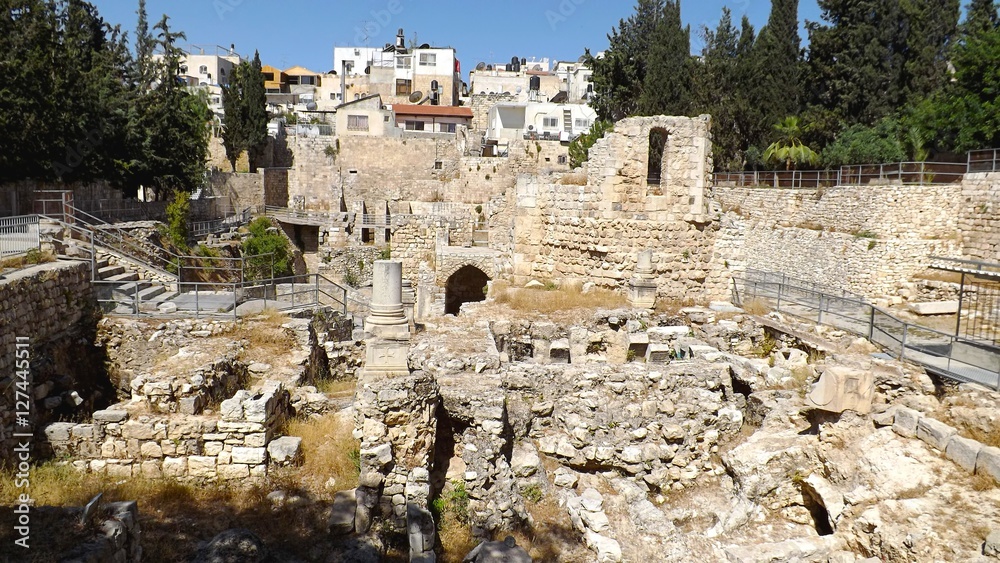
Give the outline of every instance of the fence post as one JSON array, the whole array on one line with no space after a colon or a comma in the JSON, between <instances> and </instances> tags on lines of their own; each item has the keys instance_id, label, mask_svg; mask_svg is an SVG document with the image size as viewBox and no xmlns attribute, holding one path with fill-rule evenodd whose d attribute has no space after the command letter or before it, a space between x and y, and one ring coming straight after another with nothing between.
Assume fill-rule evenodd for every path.
<instances>
[{"instance_id":1,"label":"fence post","mask_svg":"<svg viewBox=\"0 0 1000 563\"><path fill-rule=\"evenodd\" d=\"M96 275L97 271L96 266L96 247L94 243L94 235L93 231L89 231L90 239L91 266L92 273L91 282L96 281ZM71 239L73 234L70 234Z\"/></svg>"},{"instance_id":2,"label":"fence post","mask_svg":"<svg viewBox=\"0 0 1000 563\"><path fill-rule=\"evenodd\" d=\"M870 310L869 321L868 340L873 342L874 330L875 308L869 304L868 306Z\"/></svg>"},{"instance_id":3,"label":"fence post","mask_svg":"<svg viewBox=\"0 0 1000 563\"><path fill-rule=\"evenodd\" d=\"M818 315L817 324L822 324L823 306L823 293L819 291L819 296Z\"/></svg>"},{"instance_id":4,"label":"fence post","mask_svg":"<svg viewBox=\"0 0 1000 563\"><path fill-rule=\"evenodd\" d=\"M901 361L905 358L905 354L906 344L908 333L908 329L909 323L903 323L903 335L901 341L901 348L899 356L899 360Z\"/></svg>"},{"instance_id":5,"label":"fence post","mask_svg":"<svg viewBox=\"0 0 1000 563\"><path fill-rule=\"evenodd\" d=\"M780 307L782 291L783 287L784 284L782 279L782 281L778 283L777 299L776 308L777 311L780 311Z\"/></svg>"},{"instance_id":6,"label":"fence post","mask_svg":"<svg viewBox=\"0 0 1000 563\"><path fill-rule=\"evenodd\" d=\"M199 293L199 289L198 285L193 286L195 290L196 306L196 318L199 318L200 312Z\"/></svg>"},{"instance_id":7,"label":"fence post","mask_svg":"<svg viewBox=\"0 0 1000 563\"><path fill-rule=\"evenodd\" d=\"M134 284L134 308L135 314L137 317L140 313L139 306L139 284L137 280Z\"/></svg>"},{"instance_id":8,"label":"fence post","mask_svg":"<svg viewBox=\"0 0 1000 563\"><path fill-rule=\"evenodd\" d=\"M317 306L319 305L319 278L318 274L314 274L315 278L314 301L314 305Z\"/></svg>"},{"instance_id":9,"label":"fence post","mask_svg":"<svg viewBox=\"0 0 1000 563\"><path fill-rule=\"evenodd\" d=\"M233 291L234 304L233 311L234 321L238 320L237 308L238 306L238 297L236 284L234 282Z\"/></svg>"}]
</instances>

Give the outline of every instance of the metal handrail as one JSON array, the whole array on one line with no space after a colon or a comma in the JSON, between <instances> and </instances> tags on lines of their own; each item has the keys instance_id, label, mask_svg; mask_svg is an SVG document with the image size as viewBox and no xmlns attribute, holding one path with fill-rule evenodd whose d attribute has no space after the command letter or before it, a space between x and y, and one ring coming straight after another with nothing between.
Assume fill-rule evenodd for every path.
<instances>
[{"instance_id":1,"label":"metal handrail","mask_svg":"<svg viewBox=\"0 0 1000 563\"><path fill-rule=\"evenodd\" d=\"M16 256L26 253L32 250L41 250L41 244L38 215L26 215L0 218L0 259Z\"/></svg>"},{"instance_id":2,"label":"metal handrail","mask_svg":"<svg viewBox=\"0 0 1000 563\"><path fill-rule=\"evenodd\" d=\"M748 299L758 298L774 302L774 310L809 321L832 326L863 336L903 360L909 360L922 366L928 371L956 381L979 383L1000 390L1000 348L958 337L953 334L904 321L873 305L863 298L844 292L838 296L819 290L818 285L770 272L748 270L742 280L734 278L734 301L741 305Z\"/></svg>"}]
</instances>

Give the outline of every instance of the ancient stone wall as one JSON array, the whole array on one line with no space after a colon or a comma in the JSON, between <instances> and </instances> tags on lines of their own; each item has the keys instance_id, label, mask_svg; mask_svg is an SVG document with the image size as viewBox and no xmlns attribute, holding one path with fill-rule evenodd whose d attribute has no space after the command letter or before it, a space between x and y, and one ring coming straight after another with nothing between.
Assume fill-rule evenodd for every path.
<instances>
[{"instance_id":1,"label":"ancient stone wall","mask_svg":"<svg viewBox=\"0 0 1000 563\"><path fill-rule=\"evenodd\" d=\"M53 455L74 457L73 466L80 470L120 477L143 476L151 478L191 478L207 480L227 480L266 476L269 464L283 464L290 461L284 447L285 442L275 444L278 431L290 415L290 396L281 383L268 381L257 391L239 390L233 397L222 402L219 409L221 420L207 416L191 415L181 418L152 415L134 415L125 410L106 410L94 412L92 422L82 424L59 422L47 425L43 431Z\"/></svg>"},{"instance_id":2,"label":"ancient stone wall","mask_svg":"<svg viewBox=\"0 0 1000 563\"><path fill-rule=\"evenodd\" d=\"M209 179L211 190L215 195L228 197L236 210L242 210L248 208L255 208L265 204L264 176L264 169L255 174L245 173L213 172Z\"/></svg>"},{"instance_id":3,"label":"ancient stone wall","mask_svg":"<svg viewBox=\"0 0 1000 563\"><path fill-rule=\"evenodd\" d=\"M714 187L711 194L724 212L723 232L716 250L734 270L749 268L773 271L831 287L873 297L892 295L915 274L925 269L931 256L960 256L962 244L959 233L965 188L957 185L931 186L882 185L790 190L786 189Z\"/></svg>"},{"instance_id":4,"label":"ancient stone wall","mask_svg":"<svg viewBox=\"0 0 1000 563\"><path fill-rule=\"evenodd\" d=\"M521 176L517 183L512 225L514 282L522 284L533 278L557 280L588 280L609 288L622 287L633 274L638 251L654 249L654 272L661 297L672 299L717 297L724 294L729 283L721 258L713 251L719 225L707 215L704 187L712 161L707 116L696 118L659 117L626 119L591 149L590 161L584 171L546 177ZM649 136L654 129L668 132L658 184L647 182Z\"/></svg>"},{"instance_id":5,"label":"ancient stone wall","mask_svg":"<svg viewBox=\"0 0 1000 563\"><path fill-rule=\"evenodd\" d=\"M997 206L1000 201L1000 172L967 174L961 186L960 202L961 206L958 213L957 226L962 238L961 244L964 258L996 262L1000 256L1000 210Z\"/></svg>"},{"instance_id":6,"label":"ancient stone wall","mask_svg":"<svg viewBox=\"0 0 1000 563\"><path fill-rule=\"evenodd\" d=\"M81 336L92 328L93 320L89 314L95 305L92 293L89 264L78 262L55 262L6 273L0 285L0 388L7 390L0 397L0 461L9 459L13 433L30 431L57 415L73 416L77 409L92 405L100 386L94 382L61 378L67 372L55 373L67 367L62 352L68 353ZM29 428L15 428L15 413L24 410L17 400L30 400ZM18 365L17 345L19 337L27 339L29 356L24 364ZM89 358L78 349L79 355L71 360L77 367L88 366ZM16 373L15 367L26 375L23 379ZM16 395L15 389L26 393L27 397ZM27 388L16 385L26 380ZM87 377L98 377L97 372ZM104 401L114 398L105 396Z\"/></svg>"},{"instance_id":7,"label":"ancient stone wall","mask_svg":"<svg viewBox=\"0 0 1000 563\"><path fill-rule=\"evenodd\" d=\"M289 179L289 170L285 168L268 168L263 171L264 179L264 205L278 207L288 207L289 199L288 195Z\"/></svg>"}]
</instances>

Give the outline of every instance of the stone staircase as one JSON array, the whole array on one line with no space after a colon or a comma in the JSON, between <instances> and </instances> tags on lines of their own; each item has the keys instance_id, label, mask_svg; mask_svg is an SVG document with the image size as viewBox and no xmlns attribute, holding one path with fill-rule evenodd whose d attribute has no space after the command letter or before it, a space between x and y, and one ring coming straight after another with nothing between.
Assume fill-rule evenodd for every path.
<instances>
[{"instance_id":1,"label":"stone staircase","mask_svg":"<svg viewBox=\"0 0 1000 563\"><path fill-rule=\"evenodd\" d=\"M124 265L111 263L111 256L98 250L98 257L95 266L95 280L99 295L116 303L115 309L122 308L128 308L133 313L137 302L141 311L155 311L164 303L171 302L180 294L173 290L177 285L170 285L160 282L142 278L138 272L127 270Z\"/></svg>"}]
</instances>

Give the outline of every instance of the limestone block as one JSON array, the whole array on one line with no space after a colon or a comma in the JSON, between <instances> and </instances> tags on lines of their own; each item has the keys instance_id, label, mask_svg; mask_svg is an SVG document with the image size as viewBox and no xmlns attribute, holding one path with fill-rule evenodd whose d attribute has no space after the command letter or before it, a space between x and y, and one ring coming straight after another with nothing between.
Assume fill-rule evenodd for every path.
<instances>
[{"instance_id":1,"label":"limestone block","mask_svg":"<svg viewBox=\"0 0 1000 563\"><path fill-rule=\"evenodd\" d=\"M843 366L830 366L823 373L820 379L806 398L806 405L814 408L837 413L852 410L861 414L868 414L871 410L872 401L874 394L874 380L870 371L854 369Z\"/></svg>"},{"instance_id":2,"label":"limestone block","mask_svg":"<svg viewBox=\"0 0 1000 563\"><path fill-rule=\"evenodd\" d=\"M983 447L977 458L976 467L976 475L987 475L992 477L996 482L1000 483L1000 448L994 447Z\"/></svg>"},{"instance_id":3,"label":"limestone block","mask_svg":"<svg viewBox=\"0 0 1000 563\"><path fill-rule=\"evenodd\" d=\"M983 447L983 445L977 441L965 438L956 435L951 437L945 449L946 456L958 465L970 472L974 472L978 456Z\"/></svg>"},{"instance_id":4,"label":"limestone block","mask_svg":"<svg viewBox=\"0 0 1000 563\"><path fill-rule=\"evenodd\" d=\"M116 423L124 421L128 418L128 413L125 411L103 410L93 412L92 418L94 421L101 422L109 422Z\"/></svg>"},{"instance_id":5,"label":"limestone block","mask_svg":"<svg viewBox=\"0 0 1000 563\"><path fill-rule=\"evenodd\" d=\"M647 348L645 359L647 363L666 363L670 361L674 353L673 345L662 343L650 343Z\"/></svg>"},{"instance_id":6,"label":"limestone block","mask_svg":"<svg viewBox=\"0 0 1000 563\"><path fill-rule=\"evenodd\" d=\"M183 457L178 458L174 457L168 457L163 460L161 468L164 477L179 477L184 476L188 473L187 464L187 458Z\"/></svg>"},{"instance_id":7,"label":"limestone block","mask_svg":"<svg viewBox=\"0 0 1000 563\"><path fill-rule=\"evenodd\" d=\"M959 302L957 301L944 301L930 302L912 303L908 304L908 308L914 313L920 315L930 315L953 314L958 313Z\"/></svg>"},{"instance_id":8,"label":"limestone block","mask_svg":"<svg viewBox=\"0 0 1000 563\"><path fill-rule=\"evenodd\" d=\"M202 477L207 478L214 477L216 473L216 457L200 456L191 456L187 458L188 460L188 472L191 477Z\"/></svg>"},{"instance_id":9,"label":"limestone block","mask_svg":"<svg viewBox=\"0 0 1000 563\"><path fill-rule=\"evenodd\" d=\"M302 440L300 437L288 436L283 436L274 440L268 445L267 449L271 462L281 465L294 464L301 462L302 455L301 444Z\"/></svg>"},{"instance_id":10,"label":"limestone block","mask_svg":"<svg viewBox=\"0 0 1000 563\"><path fill-rule=\"evenodd\" d=\"M330 533L335 536L339 536L351 534L354 530L357 510L357 501L355 489L336 493L328 522Z\"/></svg>"},{"instance_id":11,"label":"limestone block","mask_svg":"<svg viewBox=\"0 0 1000 563\"><path fill-rule=\"evenodd\" d=\"M657 343L664 343L669 342L678 338L686 336L691 332L691 328L687 326L668 326L664 327L650 327L647 332L650 344Z\"/></svg>"},{"instance_id":12,"label":"limestone block","mask_svg":"<svg viewBox=\"0 0 1000 563\"><path fill-rule=\"evenodd\" d=\"M249 465L243 464L232 464L228 465L217 465L217 474L220 479L229 480L242 479L249 478L250 474Z\"/></svg>"},{"instance_id":13,"label":"limestone block","mask_svg":"<svg viewBox=\"0 0 1000 563\"><path fill-rule=\"evenodd\" d=\"M537 472L541 466L541 461L534 447L529 444L520 444L514 450L511 459L510 466L516 476L524 478L529 477Z\"/></svg>"},{"instance_id":14,"label":"limestone block","mask_svg":"<svg viewBox=\"0 0 1000 563\"><path fill-rule=\"evenodd\" d=\"M949 441L957 432L955 428L929 417L924 417L918 422L916 436L919 439L925 442L938 450L945 451Z\"/></svg>"},{"instance_id":15,"label":"limestone block","mask_svg":"<svg viewBox=\"0 0 1000 563\"><path fill-rule=\"evenodd\" d=\"M620 563L622 559L622 554L620 544L615 540L589 530L585 533L585 539L587 546L597 552L597 563Z\"/></svg>"},{"instance_id":16,"label":"limestone block","mask_svg":"<svg viewBox=\"0 0 1000 563\"><path fill-rule=\"evenodd\" d=\"M140 453L143 458L159 458L163 457L162 449L158 443L153 441L143 442L140 448Z\"/></svg>"},{"instance_id":17,"label":"limestone block","mask_svg":"<svg viewBox=\"0 0 1000 563\"><path fill-rule=\"evenodd\" d=\"M266 448L260 447L261 448L234 447L232 450L232 463L237 464L241 464L254 465L266 463L267 459L267 452Z\"/></svg>"},{"instance_id":18,"label":"limestone block","mask_svg":"<svg viewBox=\"0 0 1000 563\"><path fill-rule=\"evenodd\" d=\"M60 422L48 424L43 430L47 439L51 443L59 443L68 442L70 439L71 432L76 423Z\"/></svg>"},{"instance_id":19,"label":"limestone block","mask_svg":"<svg viewBox=\"0 0 1000 563\"><path fill-rule=\"evenodd\" d=\"M893 431L902 436L911 438L916 436L918 422L923 416L920 412L904 407L900 407L896 410L894 422L892 427Z\"/></svg>"},{"instance_id":20,"label":"limestone block","mask_svg":"<svg viewBox=\"0 0 1000 563\"><path fill-rule=\"evenodd\" d=\"M160 463L159 461L154 461L151 460L142 462L140 469L141 475L146 478L157 479L162 478L163 474Z\"/></svg>"}]
</instances>

